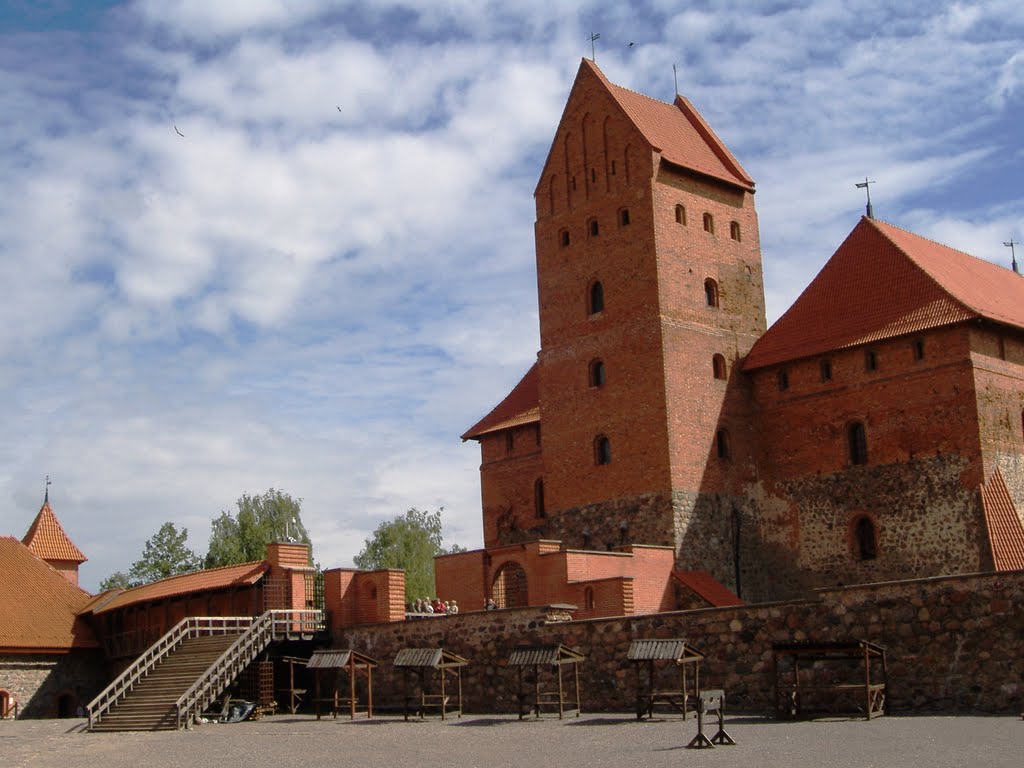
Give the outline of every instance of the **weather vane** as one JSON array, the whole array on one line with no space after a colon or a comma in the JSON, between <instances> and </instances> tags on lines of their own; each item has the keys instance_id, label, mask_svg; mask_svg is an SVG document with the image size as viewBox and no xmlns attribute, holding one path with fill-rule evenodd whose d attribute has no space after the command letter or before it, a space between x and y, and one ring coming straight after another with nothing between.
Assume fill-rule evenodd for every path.
<instances>
[{"instance_id":1,"label":"weather vane","mask_svg":"<svg viewBox=\"0 0 1024 768\"><path fill-rule=\"evenodd\" d=\"M1009 247L1011 251L1012 270L1019 275L1020 273L1016 260L1015 255L1015 245L1020 244L1012 238L1008 241L1004 241L1004 246Z\"/></svg>"},{"instance_id":2,"label":"weather vane","mask_svg":"<svg viewBox=\"0 0 1024 768\"><path fill-rule=\"evenodd\" d=\"M587 38L591 41L592 47L592 61L596 63L596 41L601 38L600 33L593 33Z\"/></svg>"},{"instance_id":3,"label":"weather vane","mask_svg":"<svg viewBox=\"0 0 1024 768\"><path fill-rule=\"evenodd\" d=\"M866 213L868 218L873 219L873 210L870 197L870 190L869 185L876 182L873 180L868 180L866 175L864 182L859 182L854 185L858 188L865 189L867 194L867 198Z\"/></svg>"},{"instance_id":4,"label":"weather vane","mask_svg":"<svg viewBox=\"0 0 1024 768\"><path fill-rule=\"evenodd\" d=\"M45 483L45 487L44 502L48 502L48 487L52 484L49 476L47 473Z\"/></svg>"}]
</instances>

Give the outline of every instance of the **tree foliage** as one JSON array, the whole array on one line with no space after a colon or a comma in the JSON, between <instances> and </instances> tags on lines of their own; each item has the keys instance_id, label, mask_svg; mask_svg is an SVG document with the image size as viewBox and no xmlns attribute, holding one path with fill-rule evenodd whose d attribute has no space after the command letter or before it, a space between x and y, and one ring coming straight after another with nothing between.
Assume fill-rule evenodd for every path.
<instances>
[{"instance_id":1,"label":"tree foliage","mask_svg":"<svg viewBox=\"0 0 1024 768\"><path fill-rule=\"evenodd\" d=\"M188 535L187 529L183 528L179 531L173 523L165 522L155 535L146 541L141 558L134 563L127 572L116 572L102 582L100 588L104 591L117 587L126 588L135 587L175 575L197 570L202 567L202 559L185 545Z\"/></svg>"},{"instance_id":2,"label":"tree foliage","mask_svg":"<svg viewBox=\"0 0 1024 768\"><path fill-rule=\"evenodd\" d=\"M441 515L444 507L434 511L428 511L411 508L405 514L380 524L353 560L357 568L368 570L387 568L405 569L405 592L407 601L436 596L433 557L465 550L454 544L446 549L443 543Z\"/></svg>"},{"instance_id":3,"label":"tree foliage","mask_svg":"<svg viewBox=\"0 0 1024 768\"><path fill-rule=\"evenodd\" d=\"M310 545L310 557L312 553L310 538L301 520L301 499L295 499L285 492L270 488L265 493L257 495L244 494L236 501L237 513L233 515L225 510L212 521L209 546L204 565L209 568L261 560L265 557L266 543L289 540Z\"/></svg>"}]
</instances>

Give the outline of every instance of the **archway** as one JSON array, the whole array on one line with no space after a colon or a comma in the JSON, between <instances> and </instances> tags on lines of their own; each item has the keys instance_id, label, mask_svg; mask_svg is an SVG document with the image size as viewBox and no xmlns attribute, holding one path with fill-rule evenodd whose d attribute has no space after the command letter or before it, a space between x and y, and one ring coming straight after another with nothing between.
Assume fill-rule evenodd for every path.
<instances>
[{"instance_id":1,"label":"archway","mask_svg":"<svg viewBox=\"0 0 1024 768\"><path fill-rule=\"evenodd\" d=\"M492 593L495 603L501 608L523 607L528 605L527 576L525 570L517 562L508 562L500 567L492 583Z\"/></svg>"}]
</instances>

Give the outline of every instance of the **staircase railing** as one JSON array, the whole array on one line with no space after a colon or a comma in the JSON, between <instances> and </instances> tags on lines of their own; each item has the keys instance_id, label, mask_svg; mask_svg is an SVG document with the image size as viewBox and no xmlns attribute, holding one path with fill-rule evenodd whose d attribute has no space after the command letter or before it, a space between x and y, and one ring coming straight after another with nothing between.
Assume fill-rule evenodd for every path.
<instances>
[{"instance_id":1,"label":"staircase railing","mask_svg":"<svg viewBox=\"0 0 1024 768\"><path fill-rule=\"evenodd\" d=\"M145 651L96 697L87 705L88 725L90 729L119 701L132 689L136 682L145 676L163 659L186 639L206 635L237 633L250 626L253 622L252 617L191 617L182 620Z\"/></svg>"},{"instance_id":2,"label":"staircase railing","mask_svg":"<svg viewBox=\"0 0 1024 768\"><path fill-rule=\"evenodd\" d=\"M177 726L180 730L197 718L272 641L280 638L309 637L325 628L323 612L316 610L270 610L261 615L233 643L196 681L176 702Z\"/></svg>"}]
</instances>

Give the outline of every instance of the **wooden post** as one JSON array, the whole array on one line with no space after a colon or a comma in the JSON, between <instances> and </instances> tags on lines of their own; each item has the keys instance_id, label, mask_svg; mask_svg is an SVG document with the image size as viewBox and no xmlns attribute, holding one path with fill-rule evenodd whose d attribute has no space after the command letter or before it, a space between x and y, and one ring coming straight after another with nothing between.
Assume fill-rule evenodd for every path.
<instances>
[{"instance_id":1,"label":"wooden post","mask_svg":"<svg viewBox=\"0 0 1024 768\"><path fill-rule=\"evenodd\" d=\"M562 664L557 664L558 688L559 720L563 719L563 714L564 694L563 689L562 668Z\"/></svg>"},{"instance_id":2,"label":"wooden post","mask_svg":"<svg viewBox=\"0 0 1024 768\"><path fill-rule=\"evenodd\" d=\"M373 687L372 682L372 666L367 663L367 699L368 719L372 718L373 714L373 708L372 691Z\"/></svg>"},{"instance_id":3,"label":"wooden post","mask_svg":"<svg viewBox=\"0 0 1024 768\"><path fill-rule=\"evenodd\" d=\"M443 666L439 667L440 681L440 687L441 719L443 722L446 718L446 677L447 671Z\"/></svg>"},{"instance_id":4,"label":"wooden post","mask_svg":"<svg viewBox=\"0 0 1024 768\"><path fill-rule=\"evenodd\" d=\"M575 684L576 694L576 716L579 717L581 710L581 704L579 680L579 663L574 663Z\"/></svg>"},{"instance_id":5,"label":"wooden post","mask_svg":"<svg viewBox=\"0 0 1024 768\"><path fill-rule=\"evenodd\" d=\"M314 674L315 680L315 707L316 717L318 721L321 719L321 688L320 683L321 673L321 669L316 669Z\"/></svg>"}]
</instances>

